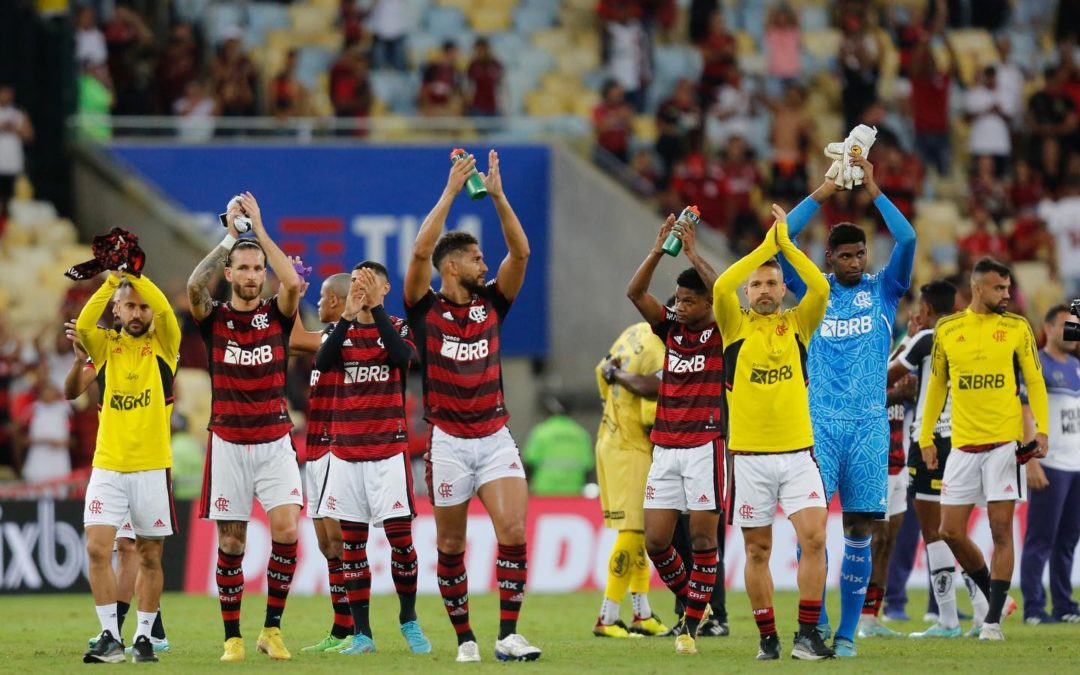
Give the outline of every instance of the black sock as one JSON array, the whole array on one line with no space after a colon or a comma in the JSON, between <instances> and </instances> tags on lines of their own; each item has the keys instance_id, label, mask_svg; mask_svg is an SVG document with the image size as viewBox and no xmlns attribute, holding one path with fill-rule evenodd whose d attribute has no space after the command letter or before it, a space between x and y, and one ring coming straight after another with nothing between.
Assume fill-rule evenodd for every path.
<instances>
[{"instance_id":1,"label":"black sock","mask_svg":"<svg viewBox=\"0 0 1080 675\"><path fill-rule=\"evenodd\" d=\"M158 639L164 639L166 636L162 620L161 608L159 606L154 623L151 630L151 637Z\"/></svg>"},{"instance_id":2,"label":"black sock","mask_svg":"<svg viewBox=\"0 0 1080 675\"><path fill-rule=\"evenodd\" d=\"M416 597L416 593L399 593L399 623L403 624L417 619L415 608Z\"/></svg>"},{"instance_id":3,"label":"black sock","mask_svg":"<svg viewBox=\"0 0 1080 675\"><path fill-rule=\"evenodd\" d=\"M988 568L984 565L981 569L967 573L967 574L989 600L990 597L990 586L991 582Z\"/></svg>"},{"instance_id":4,"label":"black sock","mask_svg":"<svg viewBox=\"0 0 1080 675\"><path fill-rule=\"evenodd\" d=\"M989 607L984 621L987 623L996 624L1000 623L1002 610L1010 587L1010 580L1000 580L992 579L989 583Z\"/></svg>"},{"instance_id":5,"label":"black sock","mask_svg":"<svg viewBox=\"0 0 1080 675\"><path fill-rule=\"evenodd\" d=\"M125 618L131 604L125 602L117 601L117 616L118 628L122 636L122 631ZM115 636L117 640L120 640L121 636Z\"/></svg>"}]
</instances>

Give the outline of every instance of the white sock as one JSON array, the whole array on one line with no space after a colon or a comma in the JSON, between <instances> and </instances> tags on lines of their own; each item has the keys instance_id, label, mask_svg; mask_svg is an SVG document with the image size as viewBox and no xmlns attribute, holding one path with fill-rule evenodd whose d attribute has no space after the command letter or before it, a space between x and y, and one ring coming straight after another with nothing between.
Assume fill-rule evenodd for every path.
<instances>
[{"instance_id":1,"label":"white sock","mask_svg":"<svg viewBox=\"0 0 1080 675\"><path fill-rule=\"evenodd\" d=\"M959 626L954 578L955 570L955 560L946 542L940 540L931 543L926 546L928 565L931 572L932 589L939 608L938 613L939 617L938 622L943 628L954 628Z\"/></svg>"},{"instance_id":2,"label":"white sock","mask_svg":"<svg viewBox=\"0 0 1080 675\"><path fill-rule=\"evenodd\" d=\"M973 624L976 628L982 625L988 610L988 600L976 583L965 573L963 577L964 582L968 590L973 609Z\"/></svg>"},{"instance_id":3,"label":"white sock","mask_svg":"<svg viewBox=\"0 0 1080 675\"><path fill-rule=\"evenodd\" d=\"M134 640L141 636L145 636L150 639L152 627L156 620L157 612L147 612L137 611L137 628Z\"/></svg>"},{"instance_id":4,"label":"white sock","mask_svg":"<svg viewBox=\"0 0 1080 675\"><path fill-rule=\"evenodd\" d=\"M634 614L636 618L647 619L652 617L652 612L647 595L647 593L631 593Z\"/></svg>"},{"instance_id":5,"label":"white sock","mask_svg":"<svg viewBox=\"0 0 1080 675\"><path fill-rule=\"evenodd\" d=\"M619 619L620 603L616 603L605 597L603 600L600 611L600 622L604 625L612 625Z\"/></svg>"},{"instance_id":6,"label":"white sock","mask_svg":"<svg viewBox=\"0 0 1080 675\"><path fill-rule=\"evenodd\" d=\"M109 631L115 640L121 641L121 637L119 634L117 608L116 602L110 604L101 606L95 606L101 626L102 632Z\"/></svg>"}]
</instances>

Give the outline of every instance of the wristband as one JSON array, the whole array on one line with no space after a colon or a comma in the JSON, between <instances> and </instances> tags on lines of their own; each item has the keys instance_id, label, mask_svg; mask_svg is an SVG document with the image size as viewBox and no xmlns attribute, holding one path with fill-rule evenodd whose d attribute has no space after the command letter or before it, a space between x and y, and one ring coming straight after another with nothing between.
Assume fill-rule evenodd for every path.
<instances>
[{"instance_id":1,"label":"wristband","mask_svg":"<svg viewBox=\"0 0 1080 675\"><path fill-rule=\"evenodd\" d=\"M224 247L229 252L237 240L236 237L232 236L231 234L227 234L223 239L219 246Z\"/></svg>"}]
</instances>

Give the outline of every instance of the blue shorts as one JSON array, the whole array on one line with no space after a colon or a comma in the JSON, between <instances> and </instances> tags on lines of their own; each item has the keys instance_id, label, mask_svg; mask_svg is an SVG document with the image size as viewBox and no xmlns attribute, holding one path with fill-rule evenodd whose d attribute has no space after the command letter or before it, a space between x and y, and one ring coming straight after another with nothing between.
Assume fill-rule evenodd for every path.
<instances>
[{"instance_id":1,"label":"blue shorts","mask_svg":"<svg viewBox=\"0 0 1080 675\"><path fill-rule=\"evenodd\" d=\"M882 518L887 508L889 429L887 417L883 414L861 420L813 419L815 454L828 501L839 491L842 510L847 513L870 513Z\"/></svg>"}]
</instances>

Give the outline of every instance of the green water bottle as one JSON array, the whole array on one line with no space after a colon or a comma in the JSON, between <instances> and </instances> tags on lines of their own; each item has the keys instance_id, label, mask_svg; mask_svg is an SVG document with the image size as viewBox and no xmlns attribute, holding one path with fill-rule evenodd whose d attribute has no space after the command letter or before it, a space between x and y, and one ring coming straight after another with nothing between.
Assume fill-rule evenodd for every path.
<instances>
[{"instance_id":1,"label":"green water bottle","mask_svg":"<svg viewBox=\"0 0 1080 675\"><path fill-rule=\"evenodd\" d=\"M662 247L663 252L671 256L676 257L682 249L682 240L676 236L675 231L682 232L681 223L689 222L696 228L700 221L700 211L696 205L688 206L682 211L675 224L672 231L667 237Z\"/></svg>"},{"instance_id":2,"label":"green water bottle","mask_svg":"<svg viewBox=\"0 0 1080 675\"><path fill-rule=\"evenodd\" d=\"M475 172L466 180L465 187L469 197L473 200L479 200L484 198L488 193L481 177ZM468 158L468 154L463 148L457 148L451 151L450 158L452 162L456 162L464 160Z\"/></svg>"}]
</instances>

